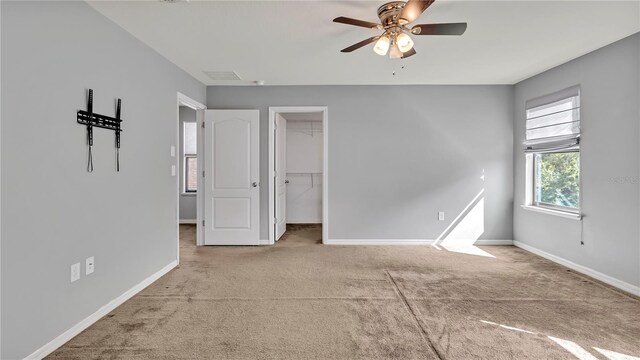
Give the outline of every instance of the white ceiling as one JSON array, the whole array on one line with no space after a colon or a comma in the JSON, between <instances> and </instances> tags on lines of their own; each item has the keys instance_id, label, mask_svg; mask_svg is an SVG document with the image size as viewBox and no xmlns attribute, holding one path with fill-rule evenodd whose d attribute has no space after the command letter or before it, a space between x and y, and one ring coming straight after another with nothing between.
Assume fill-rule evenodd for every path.
<instances>
[{"instance_id":1,"label":"white ceiling","mask_svg":"<svg viewBox=\"0 0 640 360\"><path fill-rule=\"evenodd\" d=\"M261 79L266 85L403 84L512 84L640 31L640 1L436 1L415 23L468 22L467 32L461 37L437 36L414 36L417 55L404 60L394 60L374 54L371 44L350 54L340 53L340 49L376 34L374 30L334 23L332 19L340 15L376 22L376 9L385 1L192 1L166 2L154 1L101 1L89 2L93 7L206 85L223 84L246 85ZM213 81L203 71L236 71L242 81Z\"/></svg>"}]
</instances>

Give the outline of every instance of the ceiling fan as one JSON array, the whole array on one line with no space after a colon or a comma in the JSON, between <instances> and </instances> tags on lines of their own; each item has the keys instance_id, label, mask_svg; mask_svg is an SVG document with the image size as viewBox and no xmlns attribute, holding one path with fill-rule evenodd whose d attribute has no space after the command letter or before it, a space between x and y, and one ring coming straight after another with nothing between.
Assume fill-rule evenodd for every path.
<instances>
[{"instance_id":1,"label":"ceiling fan","mask_svg":"<svg viewBox=\"0 0 640 360\"><path fill-rule=\"evenodd\" d=\"M380 6L377 11L381 24L345 17L338 17L333 20L334 22L385 31L380 35L371 37L341 50L345 53L351 52L371 43L375 42L374 52L383 56L388 52L391 59L406 58L416 54L413 41L409 35L462 35L467 27L467 23L417 24L410 28L406 26L417 19L435 0L410 0L406 1L393 1Z\"/></svg>"}]
</instances>

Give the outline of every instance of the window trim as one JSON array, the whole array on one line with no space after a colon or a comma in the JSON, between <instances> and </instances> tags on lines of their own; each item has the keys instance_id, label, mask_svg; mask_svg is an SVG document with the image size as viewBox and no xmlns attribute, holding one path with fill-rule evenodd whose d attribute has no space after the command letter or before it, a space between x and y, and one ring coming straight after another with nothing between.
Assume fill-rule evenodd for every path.
<instances>
[{"instance_id":1,"label":"window trim","mask_svg":"<svg viewBox=\"0 0 640 360\"><path fill-rule=\"evenodd\" d=\"M182 180L181 195L192 196L197 196L197 190L187 190L188 182L187 184L189 170L188 165L188 158L197 158L197 153L188 153L185 151L186 145L186 139L187 133L186 129L188 125L195 124L196 126L196 145L197 143L197 121L182 121L182 141L181 146L182 164L182 175L181 173ZM196 149L197 152L197 146Z\"/></svg>"},{"instance_id":2,"label":"window trim","mask_svg":"<svg viewBox=\"0 0 640 360\"><path fill-rule=\"evenodd\" d=\"M526 210L534 211L576 220L581 220L583 216L581 212L582 204L582 170L581 172L582 161L579 166L580 176L578 187L580 194L578 201L578 208L574 208L539 202L535 201L535 189L537 173L535 163L535 157L537 154L564 153L575 152L580 155L579 147L571 149L561 149L531 152L525 154L525 164L526 168L525 175L525 203L520 207Z\"/></svg>"},{"instance_id":3,"label":"window trim","mask_svg":"<svg viewBox=\"0 0 640 360\"><path fill-rule=\"evenodd\" d=\"M525 205L521 205L521 208L525 210L530 211L552 215L569 219L578 220L582 220L582 213L573 213L562 211L555 210L537 206Z\"/></svg>"},{"instance_id":4,"label":"window trim","mask_svg":"<svg viewBox=\"0 0 640 360\"><path fill-rule=\"evenodd\" d=\"M186 154L183 156L184 166L183 183L184 185L182 190L183 190L182 194L185 195L196 195L197 193L197 187L196 190L190 190L187 188L188 184L188 175L189 169L188 160L189 158L196 159L197 162L197 155L195 154Z\"/></svg>"},{"instance_id":5,"label":"window trim","mask_svg":"<svg viewBox=\"0 0 640 360\"><path fill-rule=\"evenodd\" d=\"M532 199L531 206L539 207L544 208L551 210L570 213L579 214L580 212L580 203L578 203L578 208L571 207L536 201L536 180L538 176L538 173L535 159L536 155L541 154L566 153L578 153L578 158L580 155L579 149L572 149L570 150L555 150L534 152L533 155L532 173L533 179L533 185L531 189L532 193ZM580 181L578 184L579 191L581 191ZM580 202L580 198L578 198L578 202Z\"/></svg>"}]
</instances>

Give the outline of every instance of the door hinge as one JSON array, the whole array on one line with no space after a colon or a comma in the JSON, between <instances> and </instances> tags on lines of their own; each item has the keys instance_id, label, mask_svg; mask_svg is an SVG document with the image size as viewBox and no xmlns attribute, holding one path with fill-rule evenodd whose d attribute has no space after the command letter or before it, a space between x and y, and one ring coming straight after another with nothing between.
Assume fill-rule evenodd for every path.
<instances>
[{"instance_id":1,"label":"door hinge","mask_svg":"<svg viewBox=\"0 0 640 360\"><path fill-rule=\"evenodd\" d=\"M205 224L205 220L202 220L202 225L204 228Z\"/></svg>"},{"instance_id":2,"label":"door hinge","mask_svg":"<svg viewBox=\"0 0 640 360\"><path fill-rule=\"evenodd\" d=\"M204 179L205 176L205 171L202 171L202 175Z\"/></svg>"},{"instance_id":3,"label":"door hinge","mask_svg":"<svg viewBox=\"0 0 640 360\"><path fill-rule=\"evenodd\" d=\"M277 122L274 122L274 130L277 130L278 127Z\"/></svg>"},{"instance_id":4,"label":"door hinge","mask_svg":"<svg viewBox=\"0 0 640 360\"><path fill-rule=\"evenodd\" d=\"M277 224L278 223L278 219L276 218L274 218L274 224Z\"/></svg>"},{"instance_id":5,"label":"door hinge","mask_svg":"<svg viewBox=\"0 0 640 360\"><path fill-rule=\"evenodd\" d=\"M202 122L201 127L204 128L205 128L205 122Z\"/></svg>"}]
</instances>

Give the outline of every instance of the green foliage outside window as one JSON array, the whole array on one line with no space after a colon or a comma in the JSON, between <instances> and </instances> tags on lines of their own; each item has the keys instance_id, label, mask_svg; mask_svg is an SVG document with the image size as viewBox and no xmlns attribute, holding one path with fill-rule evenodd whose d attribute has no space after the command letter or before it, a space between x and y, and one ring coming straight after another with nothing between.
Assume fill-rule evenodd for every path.
<instances>
[{"instance_id":1,"label":"green foliage outside window","mask_svg":"<svg viewBox=\"0 0 640 360\"><path fill-rule=\"evenodd\" d=\"M536 170L535 195L536 202L546 204L565 207L575 208L579 207L579 152L567 152L565 153L556 153L536 154L535 161Z\"/></svg>"}]
</instances>

